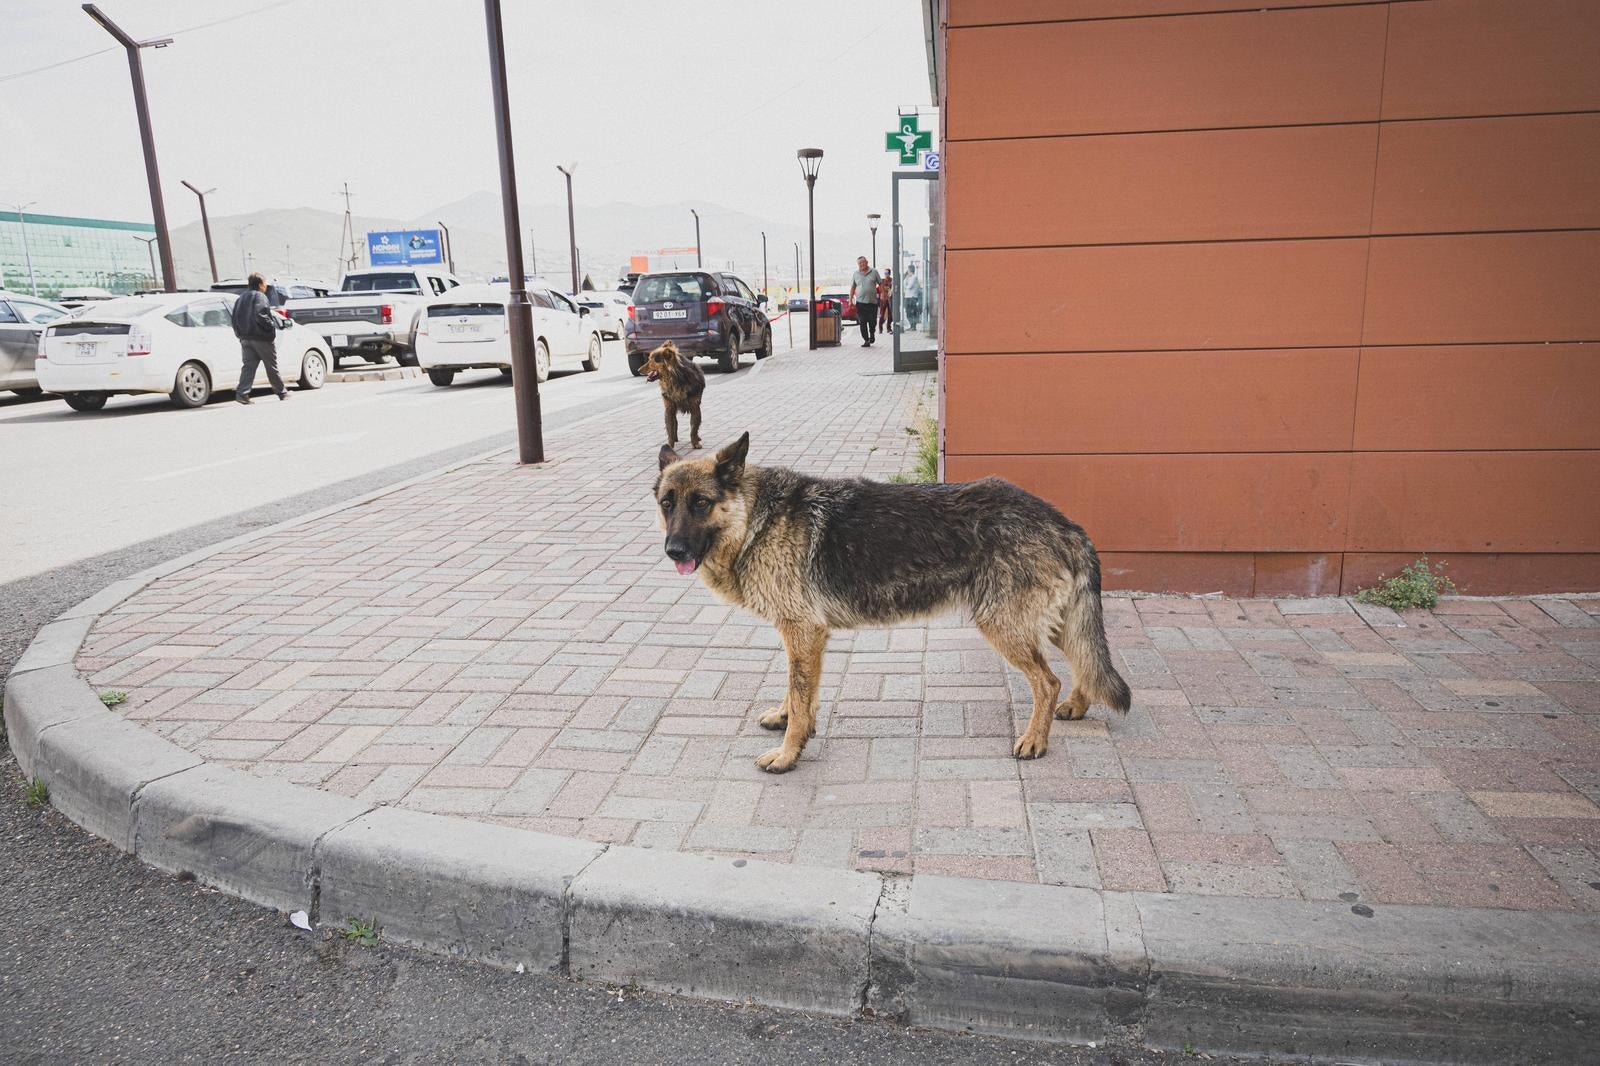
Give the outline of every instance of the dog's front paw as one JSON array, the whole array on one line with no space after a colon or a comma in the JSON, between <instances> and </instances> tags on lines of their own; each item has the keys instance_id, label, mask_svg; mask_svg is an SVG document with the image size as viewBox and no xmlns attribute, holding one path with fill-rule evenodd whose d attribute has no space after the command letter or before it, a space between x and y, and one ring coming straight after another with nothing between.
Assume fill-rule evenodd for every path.
<instances>
[{"instance_id":1,"label":"dog's front paw","mask_svg":"<svg viewBox=\"0 0 1600 1066\"><path fill-rule=\"evenodd\" d=\"M1022 737L1018 739L1014 747L1014 757L1021 759L1036 759L1045 755L1048 747L1048 736L1046 732L1036 735L1030 732L1025 732Z\"/></svg>"},{"instance_id":2,"label":"dog's front paw","mask_svg":"<svg viewBox=\"0 0 1600 1066\"><path fill-rule=\"evenodd\" d=\"M770 750L757 757L756 763L759 768L770 773L784 773L791 769L799 759L800 750L792 750L781 746Z\"/></svg>"},{"instance_id":3,"label":"dog's front paw","mask_svg":"<svg viewBox=\"0 0 1600 1066\"><path fill-rule=\"evenodd\" d=\"M700 440L697 438L691 440L691 449L698 450L702 448L703 446Z\"/></svg>"},{"instance_id":4,"label":"dog's front paw","mask_svg":"<svg viewBox=\"0 0 1600 1066\"><path fill-rule=\"evenodd\" d=\"M782 708L777 708L761 716L758 720L760 727L771 730L782 730L786 728L789 714Z\"/></svg>"}]
</instances>

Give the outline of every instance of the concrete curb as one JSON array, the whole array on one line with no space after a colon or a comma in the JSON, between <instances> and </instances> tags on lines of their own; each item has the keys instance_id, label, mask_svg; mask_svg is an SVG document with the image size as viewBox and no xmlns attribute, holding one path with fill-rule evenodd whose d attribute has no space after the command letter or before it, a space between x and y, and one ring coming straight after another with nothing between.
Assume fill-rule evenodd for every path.
<instances>
[{"instance_id":1,"label":"concrete curb","mask_svg":"<svg viewBox=\"0 0 1600 1066\"><path fill-rule=\"evenodd\" d=\"M207 557L507 451L499 448L328 508L191 553L116 583L45 625L4 686L4 717L22 772L47 784L52 803L84 828L148 862L282 911L305 910L322 926L374 920L388 940L501 965L715 998L1050 1040L1139 1043L1157 1048L1402 1062L1565 1063L1590 1057L1600 1024L1600 916L1384 905L1365 918L1345 903L1129 893L923 875L908 878L618 847L367 804L209 764L107 709L71 664L94 619L151 581Z\"/></svg>"}]
</instances>

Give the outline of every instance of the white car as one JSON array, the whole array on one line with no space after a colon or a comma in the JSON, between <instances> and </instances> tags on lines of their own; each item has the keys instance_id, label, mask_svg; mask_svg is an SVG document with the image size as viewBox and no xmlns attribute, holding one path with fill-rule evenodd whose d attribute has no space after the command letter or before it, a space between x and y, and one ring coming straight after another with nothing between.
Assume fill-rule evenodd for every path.
<instances>
[{"instance_id":1,"label":"white car","mask_svg":"<svg viewBox=\"0 0 1600 1066\"><path fill-rule=\"evenodd\" d=\"M225 293L185 292L123 297L95 304L71 318L46 326L37 361L38 384L46 391L61 395L75 411L93 411L102 408L111 394L164 393L180 408L199 408L209 401L214 390L235 390L242 367L241 344L232 332L231 311L235 296ZM332 360L325 340L311 329L290 323L275 338L279 369L286 382L297 381L301 389L321 388ZM255 386L266 382L264 367L257 375Z\"/></svg>"},{"instance_id":2,"label":"white car","mask_svg":"<svg viewBox=\"0 0 1600 1066\"><path fill-rule=\"evenodd\" d=\"M511 374L511 350L505 311L510 291L508 285L463 285L428 303L418 321L415 350L418 362L435 386L450 386L458 370L492 368ZM528 285L535 337L535 366L537 381L545 382L552 368L579 363L584 370L598 370L603 350L602 328L588 309L577 306L568 296L540 285Z\"/></svg>"},{"instance_id":3,"label":"white car","mask_svg":"<svg viewBox=\"0 0 1600 1066\"><path fill-rule=\"evenodd\" d=\"M582 291L576 294L576 302L582 307L588 308L607 339L622 339L625 326L632 301L628 294L617 291Z\"/></svg>"}]
</instances>

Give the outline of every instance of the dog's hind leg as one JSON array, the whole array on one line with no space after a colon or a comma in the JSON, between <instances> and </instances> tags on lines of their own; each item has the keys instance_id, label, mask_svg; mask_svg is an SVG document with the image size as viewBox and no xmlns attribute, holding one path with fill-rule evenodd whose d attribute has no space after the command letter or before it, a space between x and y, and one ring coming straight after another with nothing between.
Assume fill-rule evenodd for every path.
<instances>
[{"instance_id":1,"label":"dog's hind leg","mask_svg":"<svg viewBox=\"0 0 1600 1066\"><path fill-rule=\"evenodd\" d=\"M1049 728L1062 683L1050 669L1038 643L1035 629L1007 619L1007 623L979 623L980 631L999 655L1025 675L1032 691L1033 707L1029 722L1014 746L1014 755L1018 758L1031 759L1041 757L1047 752Z\"/></svg>"},{"instance_id":2,"label":"dog's hind leg","mask_svg":"<svg viewBox=\"0 0 1600 1066\"><path fill-rule=\"evenodd\" d=\"M700 449L702 446L699 433L701 421L701 402L699 398L694 398L689 409L691 445L692 449Z\"/></svg>"},{"instance_id":3,"label":"dog's hind leg","mask_svg":"<svg viewBox=\"0 0 1600 1066\"><path fill-rule=\"evenodd\" d=\"M678 440L677 431L677 415L676 406L671 400L664 400L665 423L668 446L676 446Z\"/></svg>"},{"instance_id":4,"label":"dog's hind leg","mask_svg":"<svg viewBox=\"0 0 1600 1066\"><path fill-rule=\"evenodd\" d=\"M813 624L780 622L777 627L784 641L788 655L788 692L781 712L786 711L785 734L781 744L757 757L757 767L769 772L783 773L795 765L807 741L814 731L823 656L828 637L828 629Z\"/></svg>"}]
</instances>

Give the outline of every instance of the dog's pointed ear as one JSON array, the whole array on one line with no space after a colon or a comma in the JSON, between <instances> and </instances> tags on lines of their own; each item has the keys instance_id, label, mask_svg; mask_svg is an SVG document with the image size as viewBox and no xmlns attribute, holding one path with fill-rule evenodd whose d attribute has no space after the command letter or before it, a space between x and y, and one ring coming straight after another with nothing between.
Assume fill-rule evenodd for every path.
<instances>
[{"instance_id":1,"label":"dog's pointed ear","mask_svg":"<svg viewBox=\"0 0 1600 1066\"><path fill-rule=\"evenodd\" d=\"M738 440L719 449L715 457L715 469L717 478L725 485L729 485L737 481L744 469L749 445L749 434L747 430Z\"/></svg>"},{"instance_id":2,"label":"dog's pointed ear","mask_svg":"<svg viewBox=\"0 0 1600 1066\"><path fill-rule=\"evenodd\" d=\"M680 457L670 445L663 445L658 456L659 464L658 469L663 470L673 463L680 461Z\"/></svg>"}]
</instances>

